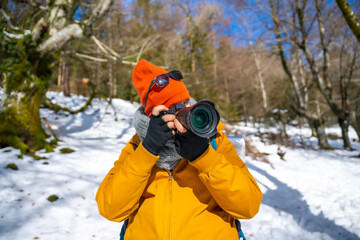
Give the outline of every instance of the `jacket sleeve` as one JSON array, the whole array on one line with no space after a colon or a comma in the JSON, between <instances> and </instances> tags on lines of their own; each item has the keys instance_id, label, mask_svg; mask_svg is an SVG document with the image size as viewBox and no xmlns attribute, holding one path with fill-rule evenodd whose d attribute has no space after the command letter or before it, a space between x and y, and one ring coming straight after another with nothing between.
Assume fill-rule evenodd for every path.
<instances>
[{"instance_id":1,"label":"jacket sleeve","mask_svg":"<svg viewBox=\"0 0 360 240\"><path fill-rule=\"evenodd\" d=\"M114 166L106 176L99 187L96 196L96 200L98 205L99 213L106 218L112 221L120 222L128 218L137 208L139 204L139 201L147 184L152 169L159 157L151 154L140 143L134 151L134 146L130 141L123 149L119 158L114 164Z\"/></svg>"},{"instance_id":2,"label":"jacket sleeve","mask_svg":"<svg viewBox=\"0 0 360 240\"><path fill-rule=\"evenodd\" d=\"M249 219L256 215L259 210L262 197L262 193L255 180L249 172L247 167L237 154L233 145L223 132L218 132L216 138L218 146L216 151L210 146L201 156L192 162L190 164L197 168L199 173L199 177L221 208L237 219Z\"/></svg>"}]
</instances>

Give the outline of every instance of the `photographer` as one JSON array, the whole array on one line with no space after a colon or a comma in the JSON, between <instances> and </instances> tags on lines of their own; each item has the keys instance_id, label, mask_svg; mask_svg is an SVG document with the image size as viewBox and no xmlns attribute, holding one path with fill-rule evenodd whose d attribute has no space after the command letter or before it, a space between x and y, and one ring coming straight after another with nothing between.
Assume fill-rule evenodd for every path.
<instances>
[{"instance_id":1,"label":"photographer","mask_svg":"<svg viewBox=\"0 0 360 240\"><path fill-rule=\"evenodd\" d=\"M202 137L186 129L178 120L175 115L167 113L171 105L181 103L188 107L194 104L185 86L181 80L183 75L178 71L168 72L161 68L151 64L142 59L133 70L132 79L143 105L134 113L134 126L137 132L123 149L118 159L99 187L96 197L100 214L109 220L119 222L126 220L124 224L122 233L125 240L140 239L231 239L239 239L235 219L248 219L253 217L259 210L262 194L257 184L244 163L236 153L234 147L222 131L225 127L221 122L218 124L215 139L217 148L212 148L209 137Z\"/></svg>"}]
</instances>

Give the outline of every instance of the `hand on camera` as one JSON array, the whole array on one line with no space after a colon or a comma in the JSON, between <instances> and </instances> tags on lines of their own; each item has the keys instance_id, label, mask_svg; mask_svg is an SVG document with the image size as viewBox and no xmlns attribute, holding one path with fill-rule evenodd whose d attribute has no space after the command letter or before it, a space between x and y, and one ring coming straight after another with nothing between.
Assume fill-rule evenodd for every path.
<instances>
[{"instance_id":1,"label":"hand on camera","mask_svg":"<svg viewBox=\"0 0 360 240\"><path fill-rule=\"evenodd\" d=\"M167 114L163 116L167 122L168 127L175 130L172 130L175 137L175 145L176 149L180 156L191 161L195 160L197 158L205 152L209 145L208 138L203 138L198 136L192 132L187 130L176 118L174 114ZM163 111L165 110L160 110ZM176 129L176 134L175 132Z\"/></svg>"},{"instance_id":2,"label":"hand on camera","mask_svg":"<svg viewBox=\"0 0 360 240\"><path fill-rule=\"evenodd\" d=\"M175 146L178 153L184 158L192 161L199 157L203 153L205 152L209 145L208 138L204 138L200 137L189 131L176 119L175 115L171 114L167 114L163 115L159 113L163 112L168 111L168 108L163 105L159 105L154 108L151 115L147 133L143 142L143 146L151 153L154 155L158 155L160 150L165 144L165 143L175 135Z\"/></svg>"},{"instance_id":3,"label":"hand on camera","mask_svg":"<svg viewBox=\"0 0 360 240\"><path fill-rule=\"evenodd\" d=\"M147 133L143 142L143 146L151 153L157 156L160 150L165 144L168 140L172 138L175 133L174 129L175 127L174 120L176 116L168 114L164 115L159 115L160 112L169 110L163 105L159 105L154 108L151 115Z\"/></svg>"}]
</instances>

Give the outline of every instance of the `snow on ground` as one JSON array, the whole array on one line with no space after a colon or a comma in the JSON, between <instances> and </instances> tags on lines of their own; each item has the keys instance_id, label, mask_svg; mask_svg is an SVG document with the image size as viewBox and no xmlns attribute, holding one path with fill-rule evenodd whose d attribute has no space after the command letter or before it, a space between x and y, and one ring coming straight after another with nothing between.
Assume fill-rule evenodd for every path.
<instances>
[{"instance_id":1,"label":"snow on ground","mask_svg":"<svg viewBox=\"0 0 360 240\"><path fill-rule=\"evenodd\" d=\"M36 161L26 155L19 159L19 151L8 147L0 150L0 240L35 239L117 239L122 224L108 221L98 214L95 196L98 186L119 155L122 148L135 132L132 126L132 115L139 105L118 99L112 100L117 114L117 122L112 107L102 100L95 99L91 107L84 112L74 115L63 113L56 114L46 109L41 110L42 117L46 117L61 139L54 153L37 153L47 158ZM354 151L341 150L341 140L332 140L329 144L340 149L332 151L317 150L315 138L309 138L310 132L308 128L299 129L289 126L288 133L294 139L303 138L311 148L283 148L285 161L279 159L276 145L265 144L254 134L258 132L258 127L247 127L241 123L230 127L242 131L248 139L252 140L260 151L268 153L268 157L273 166L262 162L254 161L247 156L244 160L259 184L264 194L260 212L253 219L241 221L247 240L288 239L360 239L360 158L354 157L360 153L360 143L353 142ZM58 93L49 92L48 97L61 105L74 109L81 107L85 103L86 98L74 96L67 98ZM76 151L70 154L61 154L59 150L65 146ZM10 163L15 163L20 170L14 171L5 167ZM60 199L51 203L46 199L55 193ZM340 130L335 127L326 131L340 135ZM262 132L275 130L259 127ZM350 133L351 138L357 138L352 129Z\"/></svg>"}]
</instances>

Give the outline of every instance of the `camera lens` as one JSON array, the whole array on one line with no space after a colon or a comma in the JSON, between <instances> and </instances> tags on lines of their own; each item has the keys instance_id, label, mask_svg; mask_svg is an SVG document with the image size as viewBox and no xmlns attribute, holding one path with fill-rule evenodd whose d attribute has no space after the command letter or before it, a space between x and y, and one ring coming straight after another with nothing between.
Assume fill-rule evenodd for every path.
<instances>
[{"instance_id":1,"label":"camera lens","mask_svg":"<svg viewBox=\"0 0 360 240\"><path fill-rule=\"evenodd\" d=\"M192 112L191 117L191 121L192 125L196 131L203 132L207 132L211 126L212 124L213 119L212 116L211 111L207 108L200 106Z\"/></svg>"},{"instance_id":2,"label":"camera lens","mask_svg":"<svg viewBox=\"0 0 360 240\"><path fill-rule=\"evenodd\" d=\"M220 119L219 115L212 102L205 100L203 100L190 107L183 108L176 113L176 117L179 122L187 129L191 131L197 135L205 138L213 136L217 131L217 126Z\"/></svg>"}]
</instances>

